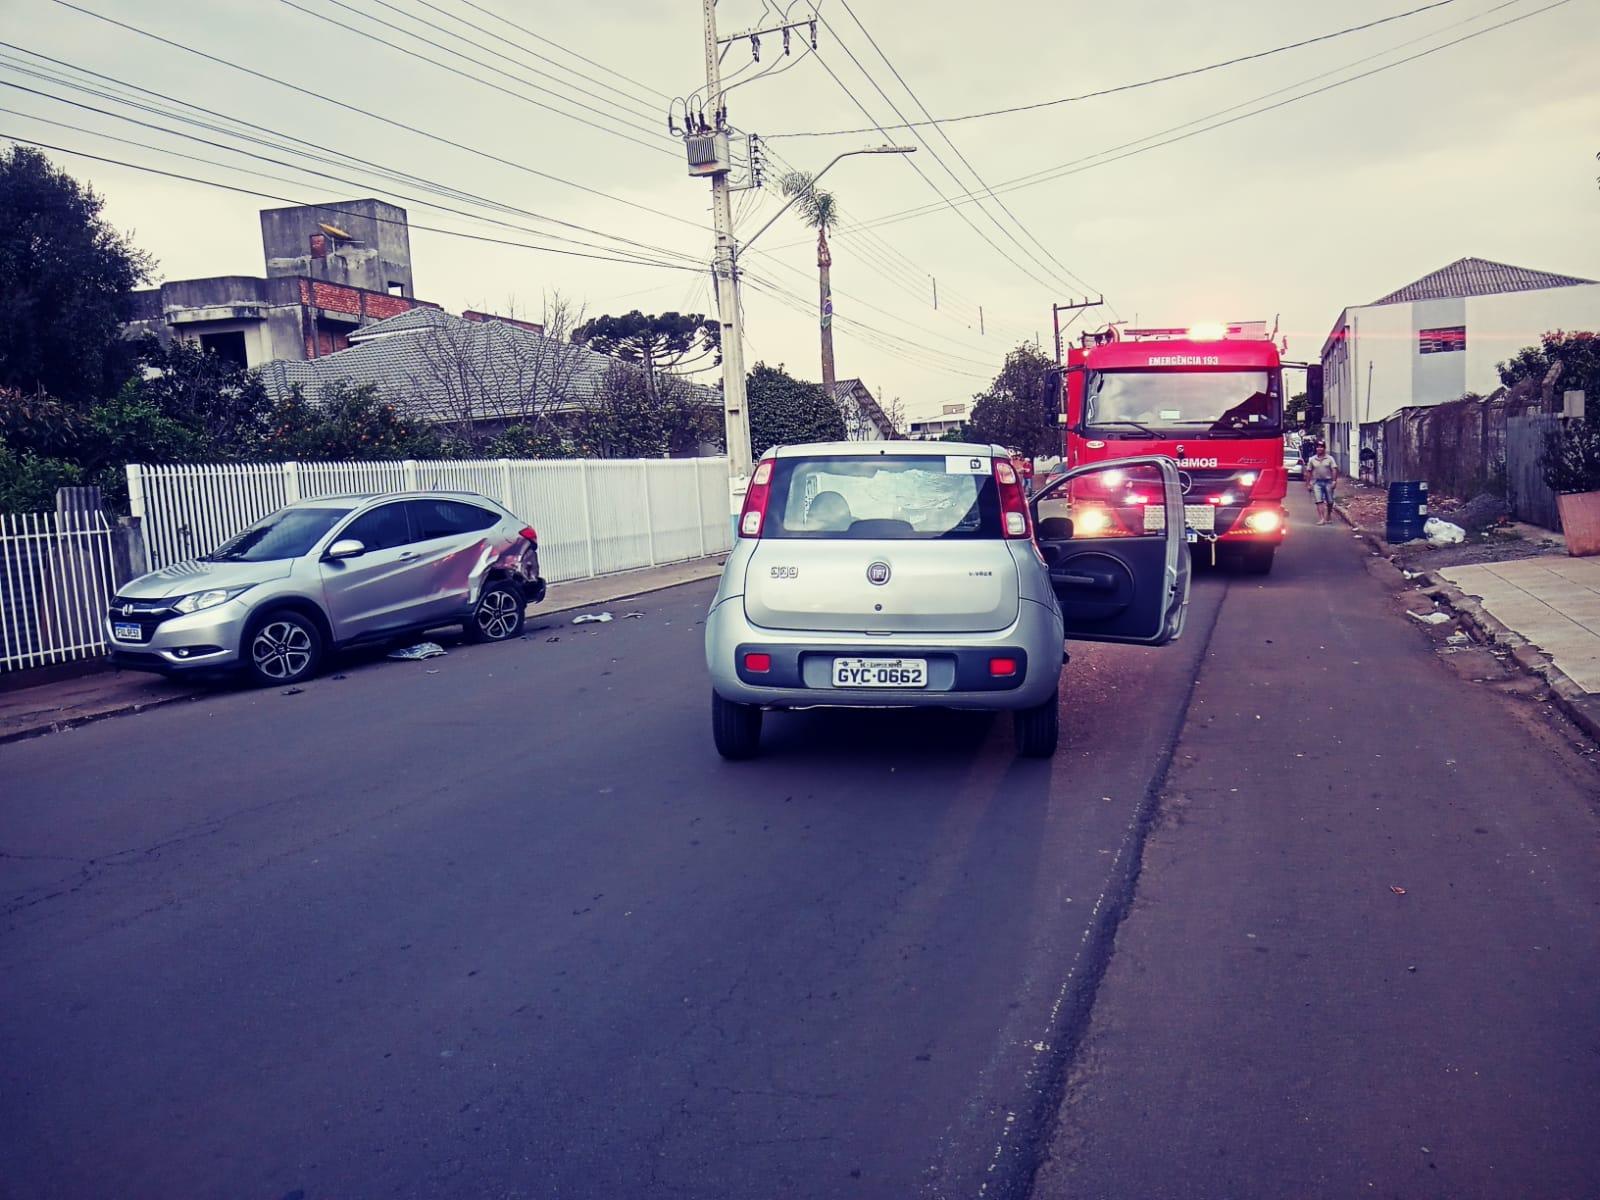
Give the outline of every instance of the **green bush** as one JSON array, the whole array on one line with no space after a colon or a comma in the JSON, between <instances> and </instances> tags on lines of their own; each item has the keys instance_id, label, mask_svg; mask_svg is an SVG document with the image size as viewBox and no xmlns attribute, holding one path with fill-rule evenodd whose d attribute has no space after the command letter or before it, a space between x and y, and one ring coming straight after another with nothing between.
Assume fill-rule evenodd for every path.
<instances>
[{"instance_id":1,"label":"green bush","mask_svg":"<svg viewBox=\"0 0 1600 1200\"><path fill-rule=\"evenodd\" d=\"M1600 491L1600 426L1590 421L1569 420L1547 433L1544 451L1540 464L1547 484L1558 494L1572 494Z\"/></svg>"},{"instance_id":2,"label":"green bush","mask_svg":"<svg viewBox=\"0 0 1600 1200\"><path fill-rule=\"evenodd\" d=\"M81 485L84 472L76 465L61 459L40 456L31 451L17 452L0 443L0 512L27 513L55 511L56 490L61 487Z\"/></svg>"}]
</instances>

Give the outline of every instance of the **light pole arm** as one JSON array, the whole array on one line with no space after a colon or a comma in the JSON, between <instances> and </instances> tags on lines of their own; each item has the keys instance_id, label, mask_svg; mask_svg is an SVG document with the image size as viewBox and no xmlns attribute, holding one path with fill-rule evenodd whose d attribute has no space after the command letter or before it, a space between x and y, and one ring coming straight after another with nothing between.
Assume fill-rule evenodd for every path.
<instances>
[{"instance_id":1,"label":"light pole arm","mask_svg":"<svg viewBox=\"0 0 1600 1200\"><path fill-rule=\"evenodd\" d=\"M915 151L916 147L894 146L869 147L845 151L836 156L811 178L811 182L813 186L836 164L846 157L869 154L909 154ZM800 199L800 193L789 198L786 204L752 235L734 248L735 259L780 218Z\"/></svg>"}]
</instances>

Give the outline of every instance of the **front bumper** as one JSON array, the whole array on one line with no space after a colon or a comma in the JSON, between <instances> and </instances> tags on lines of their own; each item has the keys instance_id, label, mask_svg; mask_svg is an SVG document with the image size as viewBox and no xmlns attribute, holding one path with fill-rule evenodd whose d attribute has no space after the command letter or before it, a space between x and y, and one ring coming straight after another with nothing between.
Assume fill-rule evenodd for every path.
<instances>
[{"instance_id":1,"label":"front bumper","mask_svg":"<svg viewBox=\"0 0 1600 1200\"><path fill-rule=\"evenodd\" d=\"M1058 611L1030 601L1021 601L1018 619L1005 629L978 633L935 635L907 633L883 636L829 631L774 630L753 625L745 615L742 595L719 603L706 618L706 652L713 688L723 699L773 708L828 707L913 707L1002 710L1036 707L1056 692L1064 656L1062 623ZM831 659L837 657L922 658L928 662L928 687L919 689L835 688L831 681ZM990 677L988 664L991 657L1010 657L1019 664L1015 676ZM771 670L758 674L744 669L745 653L765 653L771 657Z\"/></svg>"},{"instance_id":2,"label":"front bumper","mask_svg":"<svg viewBox=\"0 0 1600 1200\"><path fill-rule=\"evenodd\" d=\"M248 606L236 599L196 613L184 615L145 614L138 620L128 620L113 606L105 621L109 663L120 668L174 674L231 668L240 661L240 646L249 613ZM116 636L116 626L121 623L139 624L144 636L141 640Z\"/></svg>"}]
</instances>

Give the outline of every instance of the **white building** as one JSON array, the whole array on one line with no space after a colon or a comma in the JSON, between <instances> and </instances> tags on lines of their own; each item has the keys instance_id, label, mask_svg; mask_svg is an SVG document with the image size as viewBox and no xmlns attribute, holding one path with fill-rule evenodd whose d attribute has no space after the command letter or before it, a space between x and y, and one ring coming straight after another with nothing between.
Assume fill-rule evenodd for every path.
<instances>
[{"instance_id":1,"label":"white building","mask_svg":"<svg viewBox=\"0 0 1600 1200\"><path fill-rule=\"evenodd\" d=\"M961 430L968 418L968 405L964 403L943 404L940 415L909 422L909 438L913 440L934 441L941 440L948 432Z\"/></svg>"},{"instance_id":2,"label":"white building","mask_svg":"<svg viewBox=\"0 0 1600 1200\"><path fill-rule=\"evenodd\" d=\"M1340 314L1322 349L1326 419L1330 426L1330 447L1346 468L1357 458L1361 425L1381 421L1401 408L1446 403L1469 393L1487 395L1500 385L1496 366L1552 330L1600 330L1600 282L1465 257L1371 303L1347 308Z\"/></svg>"}]
</instances>

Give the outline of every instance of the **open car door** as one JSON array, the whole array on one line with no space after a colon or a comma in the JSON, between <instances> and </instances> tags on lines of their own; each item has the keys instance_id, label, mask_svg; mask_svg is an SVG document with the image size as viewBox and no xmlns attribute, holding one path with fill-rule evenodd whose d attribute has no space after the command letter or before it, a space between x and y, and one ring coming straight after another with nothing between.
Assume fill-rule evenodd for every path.
<instances>
[{"instance_id":1,"label":"open car door","mask_svg":"<svg viewBox=\"0 0 1600 1200\"><path fill-rule=\"evenodd\" d=\"M1182 635L1190 590L1190 563L1180 471L1171 457L1142 455L1072 468L1041 491L1033 502L1035 535L1064 617L1066 638L1074 640L1162 645Z\"/></svg>"}]
</instances>

